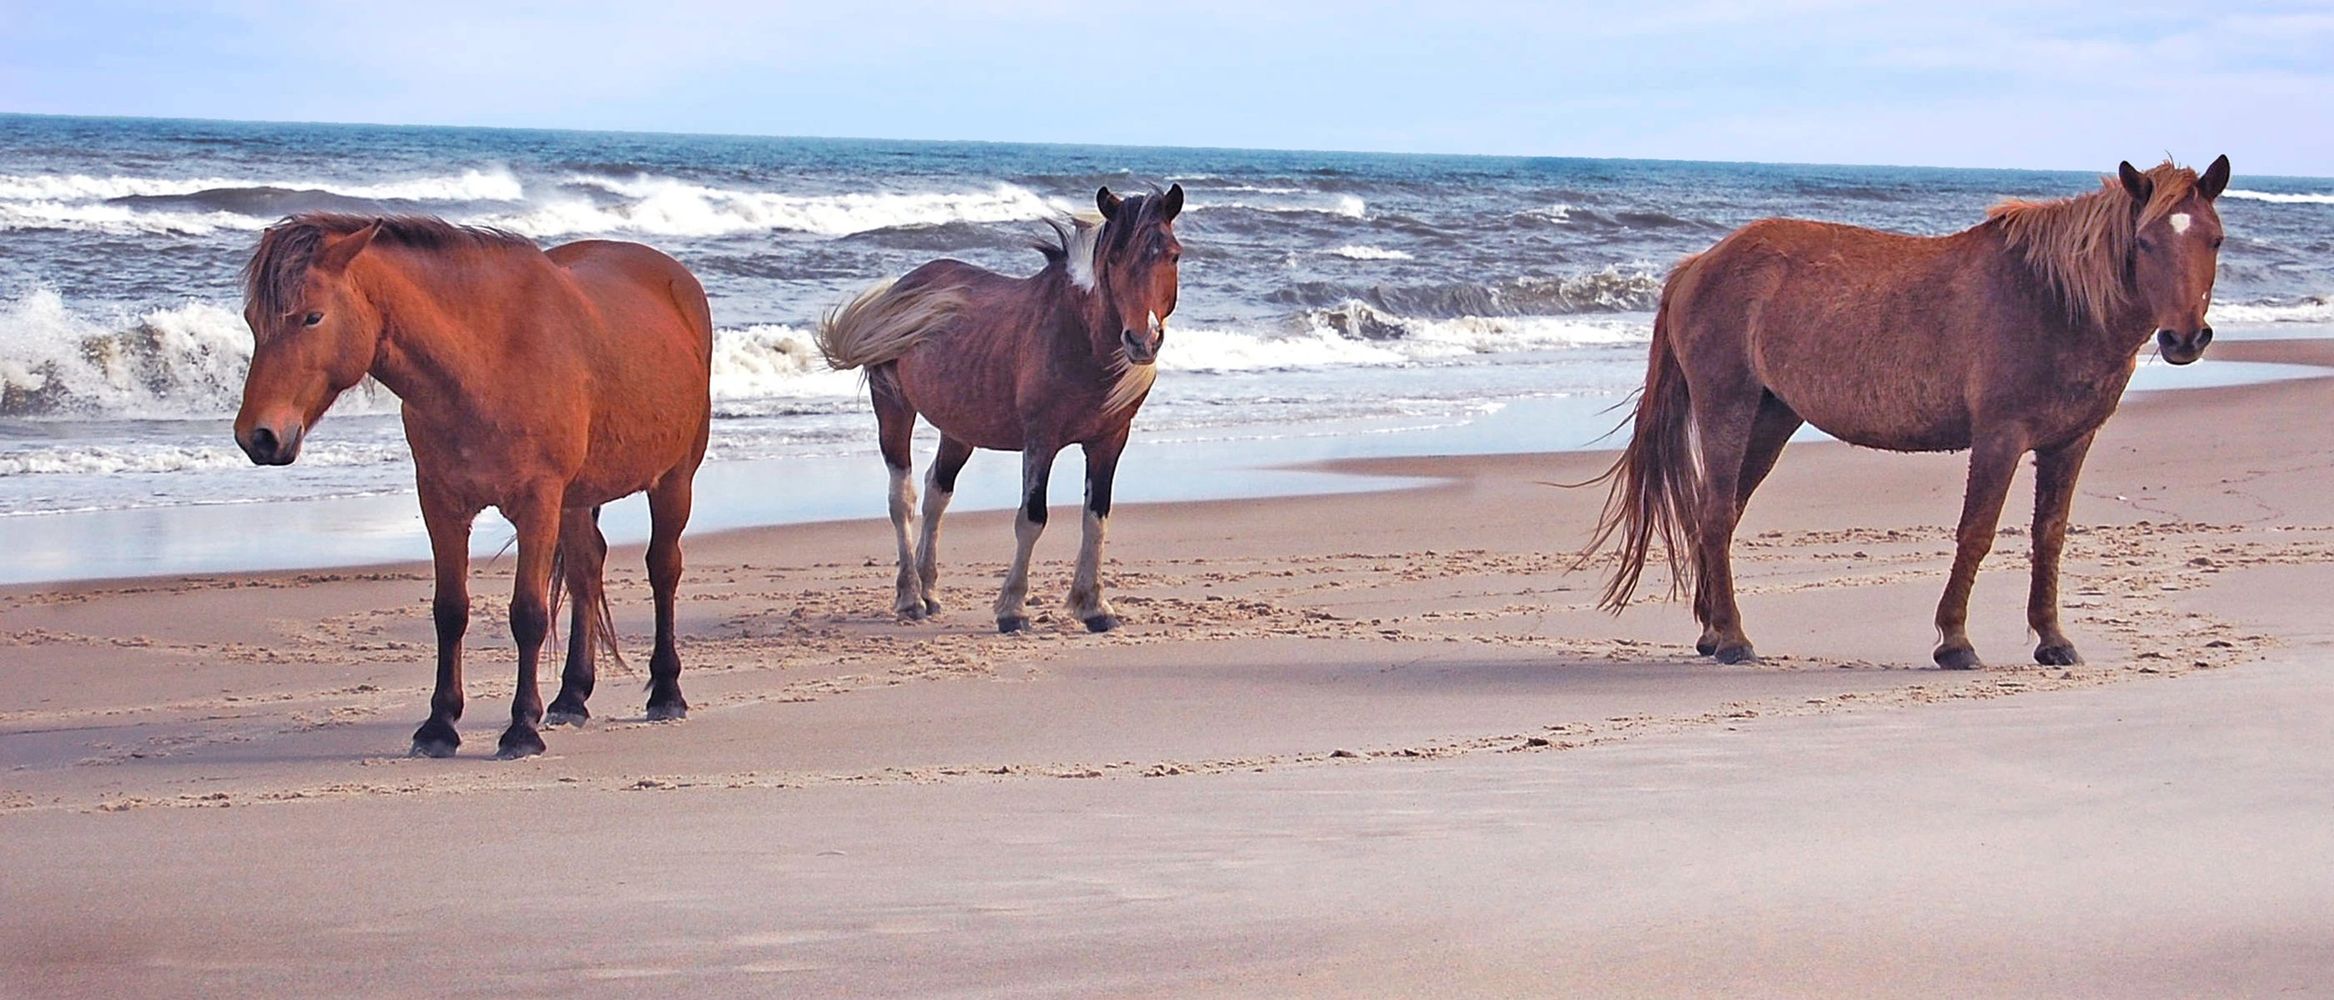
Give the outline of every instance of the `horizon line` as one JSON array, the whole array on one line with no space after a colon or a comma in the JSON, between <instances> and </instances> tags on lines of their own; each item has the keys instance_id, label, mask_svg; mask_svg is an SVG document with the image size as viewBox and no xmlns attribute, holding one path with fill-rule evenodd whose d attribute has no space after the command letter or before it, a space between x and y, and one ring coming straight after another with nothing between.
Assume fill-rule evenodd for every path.
<instances>
[{"instance_id":1,"label":"horizon line","mask_svg":"<svg viewBox=\"0 0 2334 1000\"><path fill-rule=\"evenodd\" d=\"M1615 162L1948 170L1995 172L2087 174L2109 175L2113 167L1964 166L1912 163L1796 161L1532 153L1430 152L1388 150L1177 144L1140 145L1121 143L1012 139L824 135L524 125L455 124L412 122L207 117L0 111L0 118L78 119L103 121L188 122L245 125L312 126L570 133L687 138L756 139L847 142L990 145L1211 152L1290 153L1341 156L1400 156L1430 158L1498 160L1565 160ZM2334 180L2334 175L2284 174L2254 174L2267 179Z\"/></svg>"}]
</instances>

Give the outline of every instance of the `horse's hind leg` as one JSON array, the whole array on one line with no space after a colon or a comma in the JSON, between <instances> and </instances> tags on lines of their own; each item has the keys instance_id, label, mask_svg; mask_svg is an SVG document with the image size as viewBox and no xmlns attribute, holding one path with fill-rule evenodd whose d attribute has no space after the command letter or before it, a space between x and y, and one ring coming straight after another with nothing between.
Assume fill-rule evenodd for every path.
<instances>
[{"instance_id":1,"label":"horse's hind leg","mask_svg":"<svg viewBox=\"0 0 2334 1000\"><path fill-rule=\"evenodd\" d=\"M1695 611L1705 630L1697 646L1722 663L1741 663L1755 660L1755 652L1742 627L1733 589L1730 555L1732 535L1740 513L1739 499L1763 391L1756 386L1696 386L1693 396L1693 412L1705 474L1699 505L1700 523L1695 526L1694 554L1698 565L1698 584L1694 595ZM1764 460L1771 469L1772 457Z\"/></svg>"},{"instance_id":2,"label":"horse's hind leg","mask_svg":"<svg viewBox=\"0 0 2334 1000\"><path fill-rule=\"evenodd\" d=\"M1938 665L1947 669L1975 669L1983 666L1966 633L1968 601L1979 566L1989 552L2017 462L2026 449L2024 441L2010 434L1979 434L1973 443L1963 510L1957 531L1957 552L1934 620L1942 638L1932 657Z\"/></svg>"},{"instance_id":3,"label":"horse's hind leg","mask_svg":"<svg viewBox=\"0 0 2334 1000\"><path fill-rule=\"evenodd\" d=\"M1128 439L1128 429L1122 427L1114 436L1085 444L1086 472L1086 497L1082 542L1069 599L1072 612L1093 632L1109 631L1121 624L1103 594L1099 576L1116 465Z\"/></svg>"},{"instance_id":4,"label":"horse's hind leg","mask_svg":"<svg viewBox=\"0 0 2334 1000\"><path fill-rule=\"evenodd\" d=\"M544 726L584 725L590 717L586 704L596 684L596 650L608 637L597 636L599 610L604 599L604 565L607 545L598 525L599 507L566 509L562 515L560 547L561 575L571 603L569 641L560 690L545 711Z\"/></svg>"},{"instance_id":5,"label":"horse's hind leg","mask_svg":"<svg viewBox=\"0 0 2334 1000\"><path fill-rule=\"evenodd\" d=\"M1052 465L1059 448L1051 445L1041 446L1033 442L1025 446L1023 453L1023 499L1016 516L1016 553L1007 573L994 609L999 632L1007 634L1030 629L1030 621L1026 613L1029 567L1034 547L1044 529L1047 518L1046 493Z\"/></svg>"},{"instance_id":6,"label":"horse's hind leg","mask_svg":"<svg viewBox=\"0 0 2334 1000\"><path fill-rule=\"evenodd\" d=\"M694 465L672 471L648 491L652 533L645 556L652 592L655 626L646 715L650 722L685 719L689 707L678 683L682 665L676 649L676 611L677 589L684 567L681 537L692 511Z\"/></svg>"},{"instance_id":7,"label":"horse's hind leg","mask_svg":"<svg viewBox=\"0 0 2334 1000\"><path fill-rule=\"evenodd\" d=\"M2029 624L2040 640L2033 656L2039 665L2076 665L2083 661L2060 626L2058 592L2060 563L2076 481L2094 435L2086 434L2074 441L2037 452L2036 498L2032 531L2033 541L2032 577L2028 612Z\"/></svg>"},{"instance_id":8,"label":"horse's hind leg","mask_svg":"<svg viewBox=\"0 0 2334 1000\"><path fill-rule=\"evenodd\" d=\"M916 553L916 567L925 614L934 616L943 609L937 599L937 560L936 551L942 517L952 498L958 475L973 450L972 446L943 434L933 465L929 468L922 510L922 530Z\"/></svg>"},{"instance_id":9,"label":"horse's hind leg","mask_svg":"<svg viewBox=\"0 0 2334 1000\"><path fill-rule=\"evenodd\" d=\"M917 531L916 493L912 478L912 439L916 413L906 399L893 369L887 366L869 372L870 392L879 425L879 446L890 476L888 512L895 530L898 570L895 585L895 612L901 620L920 620L928 615L912 540Z\"/></svg>"},{"instance_id":10,"label":"horse's hind leg","mask_svg":"<svg viewBox=\"0 0 2334 1000\"><path fill-rule=\"evenodd\" d=\"M1738 522L1751 496L1771 471L1790 437L1805 422L1796 412L1771 393L1762 393L1761 401L1745 448L1741 471L1735 490L1735 517ZM1696 647L1703 656L1716 653L1720 638L1718 631L1707 626ZM1705 598L1709 592L1706 587L1697 597L1697 618L1706 623L1712 619Z\"/></svg>"}]
</instances>

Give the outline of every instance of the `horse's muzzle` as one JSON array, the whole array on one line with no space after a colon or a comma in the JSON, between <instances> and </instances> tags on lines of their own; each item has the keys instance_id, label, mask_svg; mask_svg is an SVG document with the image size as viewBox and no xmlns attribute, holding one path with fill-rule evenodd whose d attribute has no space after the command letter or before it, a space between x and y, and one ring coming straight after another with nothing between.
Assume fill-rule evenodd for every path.
<instances>
[{"instance_id":1,"label":"horse's muzzle","mask_svg":"<svg viewBox=\"0 0 2334 1000\"><path fill-rule=\"evenodd\" d=\"M1147 365L1155 362L1159 345L1163 337L1146 338L1132 329L1122 331L1122 347L1126 358L1132 365Z\"/></svg>"},{"instance_id":2,"label":"horse's muzzle","mask_svg":"<svg viewBox=\"0 0 2334 1000\"><path fill-rule=\"evenodd\" d=\"M247 433L237 435L237 443L255 465L290 465L297 458L304 435L302 427L295 425L280 433L268 427L256 427Z\"/></svg>"},{"instance_id":3,"label":"horse's muzzle","mask_svg":"<svg viewBox=\"0 0 2334 1000\"><path fill-rule=\"evenodd\" d=\"M2156 335L2160 356L2174 365L2186 365L2198 360L2213 339L2214 331L2209 325L2203 325L2191 334L2183 335L2168 328L2158 328Z\"/></svg>"}]
</instances>

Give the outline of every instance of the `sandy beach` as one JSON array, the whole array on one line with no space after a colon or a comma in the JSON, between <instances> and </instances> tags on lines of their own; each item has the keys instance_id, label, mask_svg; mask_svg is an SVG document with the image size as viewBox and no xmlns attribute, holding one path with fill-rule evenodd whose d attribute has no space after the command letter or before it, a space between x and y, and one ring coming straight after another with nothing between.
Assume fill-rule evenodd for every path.
<instances>
[{"instance_id":1,"label":"sandy beach","mask_svg":"<svg viewBox=\"0 0 2334 1000\"><path fill-rule=\"evenodd\" d=\"M2334 437L2325 378L2151 394L2128 401L2091 454L2067 555L2067 622L2087 665L2032 667L2023 611L2030 469L2022 475L1972 606L1972 634L1993 670L1945 674L1928 663L1964 460L1795 444L1748 511L1736 553L1745 613L1764 662L1724 668L1693 657L1687 609L1653 602L1614 618L1593 609L1597 575L1566 572L1603 495L1548 486L1601 472L1610 453L1368 459L1333 471L1395 477L1382 493L1123 505L1113 523L1109 580L1125 630L1092 637L1058 607L1078 539L1063 517L1040 545L1035 635L998 637L985 610L1010 549L1011 520L993 510L950 517L937 623L892 620L889 526L868 520L702 534L690 540L682 612L686 724L638 722L644 670L604 666L591 727L546 731L550 754L510 764L486 759L508 714L507 559L479 567L462 757L404 758L431 683L426 564L15 587L0 591L1 993L44 996L305 995L1280 996L1669 995L2334 995L2334 621ZM609 560L625 648L644 658L649 609L637 546ZM2208 359L2334 365L2334 341L2223 342Z\"/></svg>"}]
</instances>

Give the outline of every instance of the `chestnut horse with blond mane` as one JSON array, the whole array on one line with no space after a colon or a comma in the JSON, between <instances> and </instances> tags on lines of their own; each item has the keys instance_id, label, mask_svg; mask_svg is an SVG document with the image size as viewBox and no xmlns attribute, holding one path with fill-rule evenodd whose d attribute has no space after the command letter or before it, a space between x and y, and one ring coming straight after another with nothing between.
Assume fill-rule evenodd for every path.
<instances>
[{"instance_id":1,"label":"chestnut horse with blond mane","mask_svg":"<svg viewBox=\"0 0 2334 1000\"><path fill-rule=\"evenodd\" d=\"M453 725L462 715L461 642L469 620L468 565L472 520L487 506L497 507L516 529L518 557L509 616L519 655L517 688L497 756L508 760L544 751L537 724L584 723L599 648L614 653L615 635L601 578L607 545L596 524L599 505L645 489L653 521L646 559L656 614L646 716L659 720L685 717L674 634L674 600L683 565L679 539L690 513L693 476L706 451L710 417L711 319L702 285L674 259L640 244L593 240L541 250L524 237L425 218L302 214L267 229L245 270L245 316L256 342L234 435L256 465L287 465L337 396L369 374L398 395L435 565L436 684L429 717L413 736L414 755L449 757L461 742ZM573 618L561 688L546 717L536 670L563 585L574 596Z\"/></svg>"},{"instance_id":2,"label":"chestnut horse with blond mane","mask_svg":"<svg viewBox=\"0 0 2334 1000\"><path fill-rule=\"evenodd\" d=\"M938 614L936 554L939 526L962 467L976 447L1023 453L1023 484L1016 522L1017 551L993 608L1000 633L1027 631L1027 576L1032 550L1047 521L1046 488L1056 454L1073 443L1082 446L1086 461L1084 535L1069 598L1070 609L1093 632L1120 625L1102 591L1099 570L1115 471L1136 413L1152 386L1166 319L1175 309L1181 248L1171 228L1185 197L1177 184L1163 193L1119 198L1104 187L1096 192L1101 225L1055 226L1060 243L1038 245L1047 265L1031 278L1014 279L957 260L937 260L869 289L828 316L818 331L818 344L834 369L865 368L878 423L880 450L890 472L890 504L898 552L895 611L905 621ZM911 435L919 414L941 432L926 484L920 539L911 465Z\"/></svg>"},{"instance_id":3,"label":"chestnut horse with blond mane","mask_svg":"<svg viewBox=\"0 0 2334 1000\"><path fill-rule=\"evenodd\" d=\"M1916 237L1811 221L1770 219L1746 226L1673 269L1658 305L1646 382L1634 412L1634 438L1610 472L1611 494L1584 563L1616 536L1621 541L1602 604L1617 612L1631 600L1656 534L1666 548L1673 593L1689 593L1703 632L1696 649L1727 664L1755 659L1736 601L1728 548L1743 507L1803 421L1853 445L1899 451L1971 451L1955 559L1934 621L1942 639L1932 658L1948 670L1983 666L1966 632L1968 598L1980 563L1990 549L2016 464L2033 451L2037 468L2028 623L2040 641L2033 658L2050 666L2081 662L2058 617L2059 565L2076 478L2096 432L2114 410L2151 335L2164 359L2179 366L2198 360L2214 334L2206 320L2223 232L2214 204L2230 178L2225 155L2200 175L2167 162L2144 172L2126 163L2096 191L2051 202L2006 201L1974 228L1944 237Z\"/></svg>"}]
</instances>

